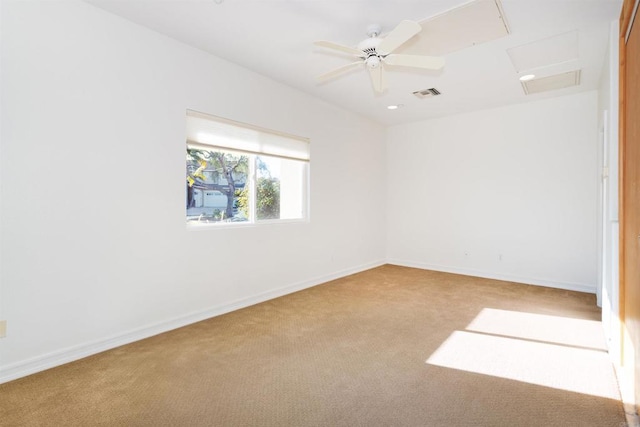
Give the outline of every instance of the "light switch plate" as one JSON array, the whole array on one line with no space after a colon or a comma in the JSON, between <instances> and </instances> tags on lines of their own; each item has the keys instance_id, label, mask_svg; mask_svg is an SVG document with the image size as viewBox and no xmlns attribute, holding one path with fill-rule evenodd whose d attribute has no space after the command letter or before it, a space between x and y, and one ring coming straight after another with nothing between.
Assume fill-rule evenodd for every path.
<instances>
[{"instance_id":1,"label":"light switch plate","mask_svg":"<svg viewBox=\"0 0 640 427\"><path fill-rule=\"evenodd\" d=\"M1 320L0 323L0 338L4 338L6 335L6 320Z\"/></svg>"}]
</instances>

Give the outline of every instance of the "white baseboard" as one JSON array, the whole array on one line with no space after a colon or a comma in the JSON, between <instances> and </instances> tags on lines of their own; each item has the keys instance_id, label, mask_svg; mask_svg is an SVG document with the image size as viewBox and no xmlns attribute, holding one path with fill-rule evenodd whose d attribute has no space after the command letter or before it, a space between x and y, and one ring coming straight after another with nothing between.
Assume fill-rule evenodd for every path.
<instances>
[{"instance_id":1,"label":"white baseboard","mask_svg":"<svg viewBox=\"0 0 640 427\"><path fill-rule=\"evenodd\" d=\"M386 263L395 265L457 274L491 279L533 285L568 290L596 294L596 289L594 285L556 281L497 273L488 272L462 268L443 266L426 263L396 259L388 259Z\"/></svg>"},{"instance_id":2,"label":"white baseboard","mask_svg":"<svg viewBox=\"0 0 640 427\"><path fill-rule=\"evenodd\" d=\"M484 272L475 270L442 266L419 262L394 259L388 259L364 264L282 287L205 310L188 314L147 326L135 329L128 332L78 345L9 365L0 368L0 384L10 381L83 358L162 333L236 310L318 285L333 280L383 265L387 263L401 266L459 274L561 289L590 293L595 293L595 287L589 285L545 280L516 276Z\"/></svg>"},{"instance_id":3,"label":"white baseboard","mask_svg":"<svg viewBox=\"0 0 640 427\"><path fill-rule=\"evenodd\" d=\"M110 337L74 346L30 359L9 365L0 368L0 384L10 381L83 358L111 349L175 329L210 318L318 285L333 280L383 265L385 261L382 260L364 264L282 287L205 310L181 316Z\"/></svg>"}]
</instances>

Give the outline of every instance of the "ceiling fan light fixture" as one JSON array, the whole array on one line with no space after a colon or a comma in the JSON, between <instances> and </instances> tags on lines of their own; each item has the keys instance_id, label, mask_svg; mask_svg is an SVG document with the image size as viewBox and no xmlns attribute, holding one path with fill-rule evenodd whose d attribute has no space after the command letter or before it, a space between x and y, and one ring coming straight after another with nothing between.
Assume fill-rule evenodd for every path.
<instances>
[{"instance_id":1,"label":"ceiling fan light fixture","mask_svg":"<svg viewBox=\"0 0 640 427\"><path fill-rule=\"evenodd\" d=\"M396 104L394 105L389 105L388 104L387 109L392 110L396 110L405 106L402 104Z\"/></svg>"},{"instance_id":2,"label":"ceiling fan light fixture","mask_svg":"<svg viewBox=\"0 0 640 427\"><path fill-rule=\"evenodd\" d=\"M368 67L373 69L379 67L381 62L379 57L374 55L375 56L369 56L365 61Z\"/></svg>"}]
</instances>

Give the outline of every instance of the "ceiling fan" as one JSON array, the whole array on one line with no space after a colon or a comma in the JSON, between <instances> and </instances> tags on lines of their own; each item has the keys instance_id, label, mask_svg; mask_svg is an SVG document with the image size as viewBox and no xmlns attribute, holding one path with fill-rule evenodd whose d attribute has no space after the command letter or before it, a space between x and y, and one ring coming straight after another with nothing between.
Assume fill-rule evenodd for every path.
<instances>
[{"instance_id":1,"label":"ceiling fan","mask_svg":"<svg viewBox=\"0 0 640 427\"><path fill-rule=\"evenodd\" d=\"M375 93L383 93L387 88L383 65L400 66L434 70L442 69L445 62L443 58L437 57L391 53L421 31L423 29L417 22L406 20L397 25L385 38L379 38L381 27L377 25L370 25L366 34L370 37L358 44L357 48L353 48L328 41L317 41L313 43L317 46L327 48L350 54L359 58L359 60L345 65L322 75L318 77L318 81L325 81L338 76L352 69L364 64L369 72Z\"/></svg>"}]
</instances>

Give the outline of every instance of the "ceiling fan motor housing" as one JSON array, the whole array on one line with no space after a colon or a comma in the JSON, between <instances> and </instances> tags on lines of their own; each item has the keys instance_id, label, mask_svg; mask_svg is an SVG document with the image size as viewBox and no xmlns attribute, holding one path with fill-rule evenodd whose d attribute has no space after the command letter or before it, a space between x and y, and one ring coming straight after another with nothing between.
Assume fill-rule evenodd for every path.
<instances>
[{"instance_id":1,"label":"ceiling fan motor housing","mask_svg":"<svg viewBox=\"0 0 640 427\"><path fill-rule=\"evenodd\" d=\"M359 43L357 47L357 49L361 50L366 53L368 51L372 50L375 52L377 47L380 45L383 39L376 37L373 37L366 39Z\"/></svg>"},{"instance_id":2,"label":"ceiling fan motor housing","mask_svg":"<svg viewBox=\"0 0 640 427\"><path fill-rule=\"evenodd\" d=\"M377 48L383 40L377 37L372 37L362 41L358 46L358 49L362 50L365 56L365 64L370 68L378 68L383 57L377 52Z\"/></svg>"}]
</instances>

